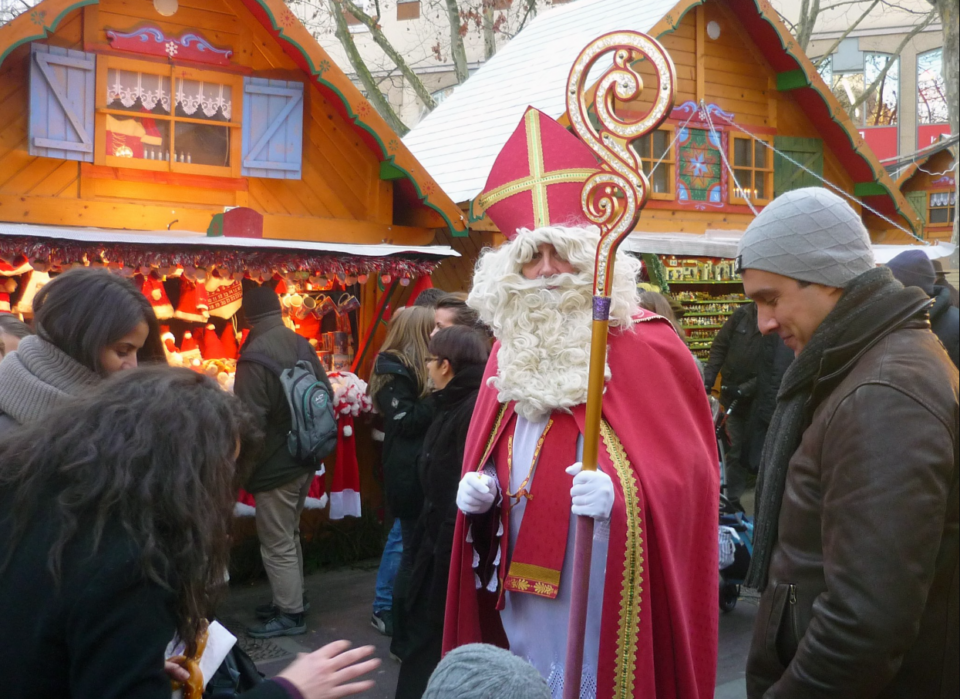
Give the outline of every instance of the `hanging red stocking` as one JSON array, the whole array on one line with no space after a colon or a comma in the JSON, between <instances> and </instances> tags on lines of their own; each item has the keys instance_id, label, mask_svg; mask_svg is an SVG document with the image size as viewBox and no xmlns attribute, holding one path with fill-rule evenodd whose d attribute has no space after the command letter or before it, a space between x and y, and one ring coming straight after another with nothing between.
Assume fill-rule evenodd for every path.
<instances>
[{"instance_id":1,"label":"hanging red stocking","mask_svg":"<svg viewBox=\"0 0 960 699\"><path fill-rule=\"evenodd\" d=\"M338 439L336 453L336 461L330 493L330 520L337 520L347 516L360 517L361 512L359 470L356 454L356 446L354 434L354 419L352 415L340 415L338 419Z\"/></svg>"}]
</instances>

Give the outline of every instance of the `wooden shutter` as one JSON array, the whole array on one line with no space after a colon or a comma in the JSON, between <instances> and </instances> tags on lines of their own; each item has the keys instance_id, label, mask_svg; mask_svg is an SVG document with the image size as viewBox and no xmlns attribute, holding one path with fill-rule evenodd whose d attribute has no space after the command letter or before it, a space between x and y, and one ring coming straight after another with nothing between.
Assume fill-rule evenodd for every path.
<instances>
[{"instance_id":1,"label":"wooden shutter","mask_svg":"<svg viewBox=\"0 0 960 699\"><path fill-rule=\"evenodd\" d=\"M89 162L94 162L95 71L96 63L95 55L48 45L34 43L31 47L30 74L30 105L28 139L28 148L30 155Z\"/></svg>"},{"instance_id":2,"label":"wooden shutter","mask_svg":"<svg viewBox=\"0 0 960 699\"><path fill-rule=\"evenodd\" d=\"M246 77L244 83L243 125L242 130L242 175L249 177L291 179L301 179L303 127L303 87L302 83Z\"/></svg>"},{"instance_id":3,"label":"wooden shutter","mask_svg":"<svg viewBox=\"0 0 960 699\"><path fill-rule=\"evenodd\" d=\"M928 192L922 190L920 191L905 192L904 195L909 204L912 206L920 220L925 223L928 219Z\"/></svg>"},{"instance_id":4,"label":"wooden shutter","mask_svg":"<svg viewBox=\"0 0 960 699\"><path fill-rule=\"evenodd\" d=\"M823 186L817 176L823 176L823 143L821 139L779 136L774 138L774 146L777 151L774 156L774 192L776 196L792 190L805 187ZM814 172L815 176L798 167L784 156L788 157Z\"/></svg>"}]
</instances>

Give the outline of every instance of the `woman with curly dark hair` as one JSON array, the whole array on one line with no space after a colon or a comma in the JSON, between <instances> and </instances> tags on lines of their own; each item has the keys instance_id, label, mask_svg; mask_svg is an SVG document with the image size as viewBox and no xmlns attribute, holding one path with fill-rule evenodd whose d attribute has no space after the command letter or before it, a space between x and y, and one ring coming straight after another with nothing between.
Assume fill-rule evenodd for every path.
<instances>
[{"instance_id":1,"label":"woman with curly dark hair","mask_svg":"<svg viewBox=\"0 0 960 699\"><path fill-rule=\"evenodd\" d=\"M250 448L259 434L244 406L209 378L184 369L155 367L121 372L88 395L66 401L39 422L26 425L0 440L0 615L5 627L0 637L0 672L6 697L58 697L112 699L169 699L171 687L164 669L164 650L175 634L186 643L188 656L196 651L198 634L225 588L232 512L240 476L250 462ZM317 677L300 663L287 668L278 681L266 683L249 692L250 698L295 696L284 683L293 684L305 698L327 696L309 691ZM355 660L345 652L337 657Z\"/></svg>"},{"instance_id":2,"label":"woman with curly dark hair","mask_svg":"<svg viewBox=\"0 0 960 699\"><path fill-rule=\"evenodd\" d=\"M33 302L35 336L22 338L15 354L6 358L0 367L0 435L26 423L40 420L67 397L86 394L112 373L136 367L139 363L166 362L157 318L145 296L129 281L103 269L81 268L63 273L46 284L37 294Z\"/></svg>"}]
</instances>

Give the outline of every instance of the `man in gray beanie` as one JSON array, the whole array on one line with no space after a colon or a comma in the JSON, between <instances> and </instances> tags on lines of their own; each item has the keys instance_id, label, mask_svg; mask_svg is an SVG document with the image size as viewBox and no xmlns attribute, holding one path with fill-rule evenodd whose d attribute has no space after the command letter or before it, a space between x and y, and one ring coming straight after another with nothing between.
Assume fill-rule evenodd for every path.
<instances>
[{"instance_id":1,"label":"man in gray beanie","mask_svg":"<svg viewBox=\"0 0 960 699\"><path fill-rule=\"evenodd\" d=\"M956 659L960 650L958 615L958 419L958 373L930 328L927 312L931 301L919 288L904 288L886 267L875 267L868 235L857 213L839 197L823 188L794 190L777 198L758 215L742 238L738 255L746 294L757 303L759 329L765 334L778 333L797 356L783 378L763 454L758 481L754 555L746 583L762 592L747 668L749 698L934 697L957 696L960 689Z\"/></svg>"},{"instance_id":2,"label":"man in gray beanie","mask_svg":"<svg viewBox=\"0 0 960 699\"><path fill-rule=\"evenodd\" d=\"M422 699L551 699L551 693L548 686L537 670L531 664L508 651L489 644L467 644L449 652L433 672Z\"/></svg>"}]
</instances>

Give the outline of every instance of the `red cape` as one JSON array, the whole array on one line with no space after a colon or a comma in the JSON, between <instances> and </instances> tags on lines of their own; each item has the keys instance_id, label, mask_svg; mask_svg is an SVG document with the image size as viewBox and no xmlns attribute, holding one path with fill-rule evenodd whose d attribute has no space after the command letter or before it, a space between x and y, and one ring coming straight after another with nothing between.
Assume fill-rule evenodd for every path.
<instances>
[{"instance_id":1,"label":"red cape","mask_svg":"<svg viewBox=\"0 0 960 699\"><path fill-rule=\"evenodd\" d=\"M600 447L600 460L607 473L617 474L605 576L598 673L598 699L644 697L688 699L710 699L714 696L718 623L718 461L712 420L703 385L690 353L667 321L644 311L630 330L610 332L608 359L612 377L604 395L603 416L615 435L605 432ZM444 653L466 643L483 642L507 646L493 594L476 590L472 545L466 542L467 521L459 513L454 541L444 628ZM498 344L490 357L467 438L463 474L478 469L500 409L496 391L486 381L497 373ZM582 430L584 405L572 411ZM504 535L499 577L507 565Z\"/></svg>"}]
</instances>

